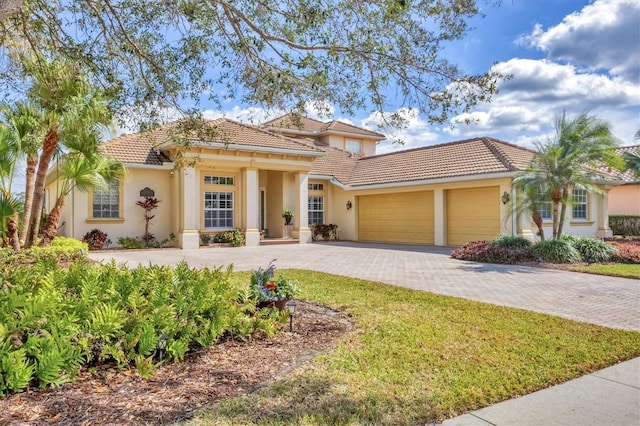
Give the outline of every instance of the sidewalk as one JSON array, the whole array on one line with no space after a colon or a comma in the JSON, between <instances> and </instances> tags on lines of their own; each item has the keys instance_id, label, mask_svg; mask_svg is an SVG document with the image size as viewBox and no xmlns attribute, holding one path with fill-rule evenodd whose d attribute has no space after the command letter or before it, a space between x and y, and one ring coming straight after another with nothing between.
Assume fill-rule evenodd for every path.
<instances>
[{"instance_id":1,"label":"sidewalk","mask_svg":"<svg viewBox=\"0 0 640 426\"><path fill-rule=\"evenodd\" d=\"M603 426L601 425L631 426L640 424L640 358L636 358L559 385L462 415L445 421L441 426L483 426L492 425L503 426L512 425L517 426L558 425Z\"/></svg>"}]
</instances>

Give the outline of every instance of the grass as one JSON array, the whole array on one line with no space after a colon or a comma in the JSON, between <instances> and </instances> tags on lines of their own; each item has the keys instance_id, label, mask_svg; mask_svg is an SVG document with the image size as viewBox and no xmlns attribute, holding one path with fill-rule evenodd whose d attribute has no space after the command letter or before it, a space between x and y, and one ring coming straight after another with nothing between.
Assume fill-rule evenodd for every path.
<instances>
[{"instance_id":1,"label":"grass","mask_svg":"<svg viewBox=\"0 0 640 426\"><path fill-rule=\"evenodd\" d=\"M571 270L581 272L591 273L595 274L640 279L640 264L595 264L593 265L572 267Z\"/></svg>"},{"instance_id":2,"label":"grass","mask_svg":"<svg viewBox=\"0 0 640 426\"><path fill-rule=\"evenodd\" d=\"M319 356L298 371L250 395L223 402L199 412L190 424L199 425L266 424L270 425L291 424L309 425L316 424L423 424L444 419L467 411L538 390L640 355L640 333L610 329L531 312L416 291L355 279L308 271L288 270L287 274L300 281L303 299L348 312L356 323L358 331L350 335L332 352Z\"/></svg>"}]
</instances>

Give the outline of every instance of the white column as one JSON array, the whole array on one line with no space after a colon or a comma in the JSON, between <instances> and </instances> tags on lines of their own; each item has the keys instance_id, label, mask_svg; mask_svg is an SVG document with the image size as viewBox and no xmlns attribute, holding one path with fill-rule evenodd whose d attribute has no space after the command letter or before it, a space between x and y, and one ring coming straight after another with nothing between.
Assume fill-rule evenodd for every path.
<instances>
[{"instance_id":1,"label":"white column","mask_svg":"<svg viewBox=\"0 0 640 426\"><path fill-rule=\"evenodd\" d=\"M199 233L200 203L199 184L196 170L192 167L185 167L180 171L181 175L181 185L180 192L181 196L179 200L180 205L181 221L179 235L179 243L181 248L186 249L193 249L199 247Z\"/></svg>"},{"instance_id":2,"label":"white column","mask_svg":"<svg viewBox=\"0 0 640 426\"><path fill-rule=\"evenodd\" d=\"M437 246L442 246L446 245L446 234L445 230L446 224L446 219L445 221L446 214L444 194L444 189L434 189L434 244Z\"/></svg>"},{"instance_id":3,"label":"white column","mask_svg":"<svg viewBox=\"0 0 640 426\"><path fill-rule=\"evenodd\" d=\"M611 188L612 187L608 185L601 189L605 192L601 195L592 194L597 201L597 237L602 238L608 238L613 236L613 233L608 224L609 220L608 205L608 193Z\"/></svg>"},{"instance_id":4,"label":"white column","mask_svg":"<svg viewBox=\"0 0 640 426\"><path fill-rule=\"evenodd\" d=\"M299 239L299 243L307 243L311 242L311 232L308 226L308 173L298 173L295 177L295 187L297 188L296 195L296 200L295 204L296 208L296 217L294 221L294 226L293 237Z\"/></svg>"},{"instance_id":5,"label":"white column","mask_svg":"<svg viewBox=\"0 0 640 426\"><path fill-rule=\"evenodd\" d=\"M243 193L244 208L242 209L245 232L245 242L246 246L257 246L260 244L259 223L259 192L258 171L255 169L243 169L242 174L244 185L244 195Z\"/></svg>"}]
</instances>

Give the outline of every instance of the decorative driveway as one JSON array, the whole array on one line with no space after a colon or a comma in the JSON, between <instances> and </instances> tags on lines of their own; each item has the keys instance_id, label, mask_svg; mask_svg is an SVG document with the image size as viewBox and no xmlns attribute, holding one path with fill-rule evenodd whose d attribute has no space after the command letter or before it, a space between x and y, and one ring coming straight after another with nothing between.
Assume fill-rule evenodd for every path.
<instances>
[{"instance_id":1,"label":"decorative driveway","mask_svg":"<svg viewBox=\"0 0 640 426\"><path fill-rule=\"evenodd\" d=\"M340 242L323 242L319 243L230 248L205 248L193 250L166 249L160 250L108 251L91 253L90 257L97 260L115 259L117 263L125 262L130 266L147 263L174 265L183 260L193 267L215 267L233 264L235 270L249 270L264 267L273 259L277 259L276 268L300 268L365 279L446 295L540 312L604 326L640 331L640 280L627 279L531 267L474 263L455 260L448 257L451 249L438 247Z\"/></svg>"}]
</instances>

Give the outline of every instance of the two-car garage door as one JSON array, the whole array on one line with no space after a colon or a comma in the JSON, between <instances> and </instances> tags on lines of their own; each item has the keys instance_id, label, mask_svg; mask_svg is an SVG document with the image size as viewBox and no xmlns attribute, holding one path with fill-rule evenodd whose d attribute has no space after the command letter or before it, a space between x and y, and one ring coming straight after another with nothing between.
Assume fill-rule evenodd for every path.
<instances>
[{"instance_id":1,"label":"two-car garage door","mask_svg":"<svg viewBox=\"0 0 640 426\"><path fill-rule=\"evenodd\" d=\"M414 192L359 196L358 217L358 240L369 241L405 243L434 244L434 191ZM454 189L445 191L446 207L446 243L450 245L461 245L469 241L494 238L500 231L500 210L499 187Z\"/></svg>"}]
</instances>

